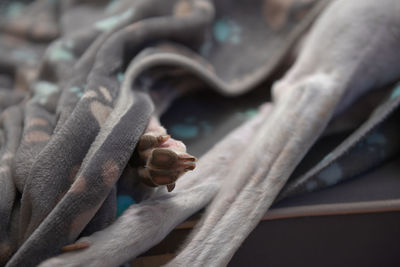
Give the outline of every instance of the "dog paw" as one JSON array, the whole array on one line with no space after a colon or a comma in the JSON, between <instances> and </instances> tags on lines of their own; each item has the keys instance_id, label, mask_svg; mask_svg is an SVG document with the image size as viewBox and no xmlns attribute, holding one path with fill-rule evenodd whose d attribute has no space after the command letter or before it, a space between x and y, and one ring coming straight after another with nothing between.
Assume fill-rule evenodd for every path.
<instances>
[{"instance_id":1,"label":"dog paw","mask_svg":"<svg viewBox=\"0 0 400 267\"><path fill-rule=\"evenodd\" d=\"M168 135L149 132L144 134L140 139L138 143L137 149L141 162L141 166L138 167L138 172L141 179L144 183L150 186L167 186L168 191L170 192L174 189L176 180L186 172L194 169L195 167L196 158L186 153L186 147L182 142L175 140Z\"/></svg>"}]
</instances>

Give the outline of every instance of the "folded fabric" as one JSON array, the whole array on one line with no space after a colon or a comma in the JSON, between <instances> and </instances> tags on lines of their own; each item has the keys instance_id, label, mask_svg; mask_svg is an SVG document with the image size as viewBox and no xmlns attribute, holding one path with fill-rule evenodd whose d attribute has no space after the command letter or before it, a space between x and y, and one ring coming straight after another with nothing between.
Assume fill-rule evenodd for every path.
<instances>
[{"instance_id":1,"label":"folded fabric","mask_svg":"<svg viewBox=\"0 0 400 267\"><path fill-rule=\"evenodd\" d=\"M109 226L115 220L118 202L123 207L133 203L134 188L124 187L124 180L131 179L129 162L133 157L136 144L145 130L159 97L186 92L195 87L208 87L225 96L234 97L250 91L271 76L286 60L313 21L329 2L328 0L300 0L282 1L276 0L228 1L184 0L123 0L101 1L69 0L65 1L39 0L33 1L3 1L0 5L0 265L15 266L34 266L48 258L61 253L61 247ZM300 175L294 175L277 200L330 186L366 171L388 160L400 151L398 120L398 108L400 101L400 86L395 86L389 95L364 123L322 160ZM206 200L199 200L198 209L207 204ZM125 196L120 195L117 202L117 190Z\"/></svg>"},{"instance_id":2,"label":"folded fabric","mask_svg":"<svg viewBox=\"0 0 400 267\"><path fill-rule=\"evenodd\" d=\"M74 0L66 1L39 0L31 3L27 1L4 2L1 7L0 36L0 62L1 112L0 263L9 266L34 266L50 256L60 253L60 248L75 241L80 235L87 235L111 225L116 215L116 184L130 160L137 142L146 127L153 110L153 106L149 91L160 90L158 81L171 79L177 76L166 77L164 70L173 67L191 73L188 83L175 85L188 88L196 77L220 93L231 96L245 93L268 77L287 55L291 48L328 1L258 1L212 2L201 0L192 1L164 0L94 2Z\"/></svg>"},{"instance_id":3,"label":"folded fabric","mask_svg":"<svg viewBox=\"0 0 400 267\"><path fill-rule=\"evenodd\" d=\"M348 179L353 178L380 165L385 162L397 156L400 151L399 129L400 83L391 88L389 93L378 106L374 109L369 118L332 151L324 156L323 159L301 176L297 177L293 176L291 181L284 187L276 201L306 193L316 191L328 186L332 186Z\"/></svg>"}]
</instances>

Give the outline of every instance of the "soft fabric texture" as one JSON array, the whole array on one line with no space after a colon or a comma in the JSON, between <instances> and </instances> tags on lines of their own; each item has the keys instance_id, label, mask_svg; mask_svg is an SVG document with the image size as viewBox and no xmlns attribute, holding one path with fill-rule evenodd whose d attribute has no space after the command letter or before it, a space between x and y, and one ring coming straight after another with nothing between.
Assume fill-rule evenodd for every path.
<instances>
[{"instance_id":1,"label":"soft fabric texture","mask_svg":"<svg viewBox=\"0 0 400 267\"><path fill-rule=\"evenodd\" d=\"M164 66L175 66L194 74L225 95L236 95L247 91L267 77L322 7L315 8L317 1L300 1L287 6L272 1L236 4L220 1L214 5L207 1L63 1L39 0L31 3L11 1L2 4L0 47L2 132L2 155L0 253L1 264L8 262L8 266L32 266L52 255L59 253L62 246L73 243L79 235L88 235L106 227L116 218L116 183L123 172L133 152L138 139L145 129L154 108L148 90L155 86L160 91L166 86L156 82L165 76ZM187 89L190 85L190 78L188 84L168 85ZM257 16L242 15L257 12ZM243 5L249 10L243 13Z\"/></svg>"},{"instance_id":2,"label":"soft fabric texture","mask_svg":"<svg viewBox=\"0 0 400 267\"><path fill-rule=\"evenodd\" d=\"M330 1L304 0L281 1L277 0L232 1L180 0L123 0L101 1L69 0L38 0L31 3L27 1L2 3L0 22L0 110L1 114L0 187L0 264L10 266L34 266L46 259L61 253L61 247L73 243L79 238L107 228L115 219L117 211L117 182L120 178L129 179L129 164L138 140L145 130L159 97L183 93L192 88L205 85L224 95L232 97L246 93L268 78L283 62L317 16ZM369 120L327 158L284 189L281 196L288 196L328 186L366 170L384 161L400 149L396 137L398 131L387 118L398 107L400 95L397 88L390 99L379 107ZM373 153L377 160L349 168L341 168L325 179L323 173L352 157L345 151L352 151L358 158L366 155L358 144L367 144L367 151L379 151L384 148L389 152ZM170 218L171 222L158 237L163 237L171 227L192 214L184 211L180 218ZM205 206L211 199L199 199L191 212ZM192 193L192 183L188 182L178 194ZM219 186L210 182L210 191L217 190ZM134 257L139 251L132 251L130 255ZM133 190L125 188L127 196ZM142 238L153 238L150 233ZM218 150L209 160L215 159Z\"/></svg>"}]
</instances>

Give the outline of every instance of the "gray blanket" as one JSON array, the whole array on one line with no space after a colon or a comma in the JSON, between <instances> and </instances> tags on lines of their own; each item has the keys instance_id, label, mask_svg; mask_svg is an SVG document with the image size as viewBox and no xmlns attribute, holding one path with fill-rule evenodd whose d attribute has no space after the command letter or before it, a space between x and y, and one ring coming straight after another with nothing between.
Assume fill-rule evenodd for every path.
<instances>
[{"instance_id":1,"label":"gray blanket","mask_svg":"<svg viewBox=\"0 0 400 267\"><path fill-rule=\"evenodd\" d=\"M200 85L205 85L226 96L233 97L249 92L274 73L287 60L294 45L329 1L305 0L282 1L274 0L235 1L175 0L123 0L99 1L77 0L60 1L55 0L7 1L1 3L0 30L0 265L15 266L34 266L46 259L60 253L62 247L72 243L81 236L86 236L107 227L116 219L117 183L132 159L136 145L154 112L155 97L172 91L181 93ZM365 141L370 144L387 146L390 153L380 153L375 163L341 172L339 177L315 179L336 160L368 134L398 107L398 90L392 94L391 107L378 110L371 125L332 157L328 155L326 159L287 187L282 194L282 198L332 185L386 160L398 151L399 145L391 146L388 138L382 143L381 134ZM383 133L394 137L393 124Z\"/></svg>"}]
</instances>

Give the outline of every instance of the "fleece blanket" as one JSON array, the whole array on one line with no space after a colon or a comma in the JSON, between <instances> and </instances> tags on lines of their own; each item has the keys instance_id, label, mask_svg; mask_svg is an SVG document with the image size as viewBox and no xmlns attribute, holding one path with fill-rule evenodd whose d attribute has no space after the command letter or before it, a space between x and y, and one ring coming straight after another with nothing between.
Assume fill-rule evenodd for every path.
<instances>
[{"instance_id":1,"label":"fleece blanket","mask_svg":"<svg viewBox=\"0 0 400 267\"><path fill-rule=\"evenodd\" d=\"M179 68L193 73L224 95L238 95L251 89L269 75L286 54L292 45L322 8L317 1L297 1L285 3L274 1L255 1L250 5L246 2L232 4L228 1L177 1L173 0L129 1L64 1L40 0L32 2L9 1L2 4L0 47L2 133L1 152L0 262L9 266L34 266L50 256L60 253L60 248L73 242L81 235L88 235L106 227L116 218L116 183L130 160L139 137L144 131L153 112L153 105L149 91L174 86L165 81L165 69Z\"/></svg>"},{"instance_id":2,"label":"fleece blanket","mask_svg":"<svg viewBox=\"0 0 400 267\"><path fill-rule=\"evenodd\" d=\"M107 1L69 0L63 1L45 0L27 1L3 1L0 5L0 192L0 265L15 266L34 266L46 259L61 253L62 247L109 226L115 220L117 191L130 192L127 188L116 190L121 176L128 177L126 170L135 156L135 147L159 104L158 99L171 94L180 94L199 85L210 88L226 96L233 97L246 93L271 76L288 57L295 44L329 1L319 0L254 0L250 1L162 0L115 0ZM333 156L329 153L324 160L283 190L282 197L318 189L359 173L386 159L398 151L399 146L390 145L394 138L393 121L384 120L397 108L400 95L396 89L392 94L390 105L375 112L368 127L361 128L349 142L343 144ZM338 161L351 148L363 157L362 144L373 144L367 148L377 156L377 160L357 168L338 168ZM390 153L381 152L380 146L387 146ZM383 123L379 133L372 131Z\"/></svg>"}]
</instances>

